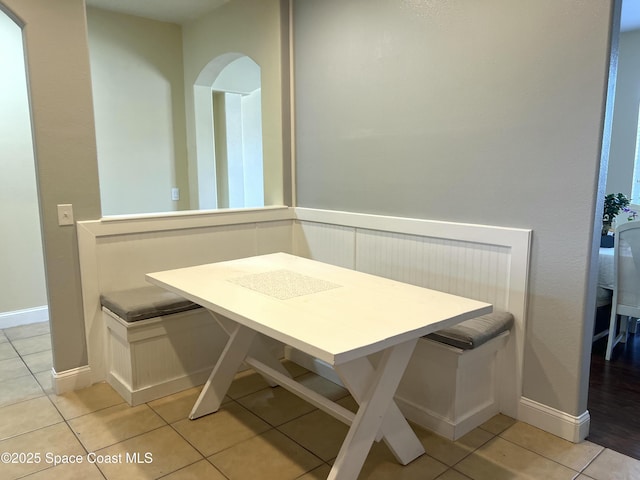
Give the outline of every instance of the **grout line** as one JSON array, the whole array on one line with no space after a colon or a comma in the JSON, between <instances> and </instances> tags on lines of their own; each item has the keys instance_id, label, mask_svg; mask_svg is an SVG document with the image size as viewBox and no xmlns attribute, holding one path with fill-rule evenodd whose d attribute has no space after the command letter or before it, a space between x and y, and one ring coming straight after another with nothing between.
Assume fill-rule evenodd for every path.
<instances>
[{"instance_id":1,"label":"grout line","mask_svg":"<svg viewBox=\"0 0 640 480\"><path fill-rule=\"evenodd\" d=\"M89 452L76 433L69 423L69 421L63 416L61 412L59 412L65 423L72 434L76 439L80 446L84 452L84 457L86 458ZM107 480L106 474L101 470L98 464L94 464L101 476L106 480ZM47 397L52 404L57 410L57 407L53 401L47 396Z\"/></svg>"},{"instance_id":2,"label":"grout line","mask_svg":"<svg viewBox=\"0 0 640 480\"><path fill-rule=\"evenodd\" d=\"M595 462L607 449L606 447L602 447L602 450L590 460L587 464L580 472L581 473L582 473L587 470L587 468Z\"/></svg>"},{"instance_id":3,"label":"grout line","mask_svg":"<svg viewBox=\"0 0 640 480\"><path fill-rule=\"evenodd\" d=\"M549 457L541 453L519 444L513 441L503 437L499 435L497 435L500 439L518 447L534 454L540 457L548 460L579 474L580 474L582 470L579 471L562 463L555 459Z\"/></svg>"},{"instance_id":4,"label":"grout line","mask_svg":"<svg viewBox=\"0 0 640 480\"><path fill-rule=\"evenodd\" d=\"M204 461L211 465L222 477L229 480L229 477L228 477L221 472L217 467L210 462L208 461L206 457L201 458L203 459L199 459L194 462L191 463L171 472L167 472L167 473L162 475L155 480L160 480L181 471L194 465L199 462Z\"/></svg>"},{"instance_id":5,"label":"grout line","mask_svg":"<svg viewBox=\"0 0 640 480\"><path fill-rule=\"evenodd\" d=\"M205 453L200 450L197 446L193 444L179 431L174 427L174 423L175 424L184 420L185 419L182 419L167 425L170 427L189 445L200 454L203 458L204 459L208 461L207 459L208 457ZM235 400L231 399L231 402L224 402L226 403L220 405L220 408L216 411L219 411L224 408L225 405L232 402L237 403ZM236 445L237 444L234 444L221 450L219 451L221 452ZM220 452L215 452L209 456L215 455L216 454ZM239 404L238 404L241 408L243 406ZM193 420L190 421L197 421L197 419ZM258 433L256 436L259 435ZM217 412L212 412L215 413ZM198 417L201 418L203 417ZM252 438L254 437L249 437Z\"/></svg>"},{"instance_id":6,"label":"grout line","mask_svg":"<svg viewBox=\"0 0 640 480\"><path fill-rule=\"evenodd\" d=\"M497 433L492 432L480 426L480 429L492 435L487 441L472 449L452 466L446 465L447 469L441 476L445 475L447 471L453 470L459 473L454 467L490 442L495 440L497 437L516 446L571 470L579 474L583 472L599 458L607 448L601 445L589 442L602 448L579 472L570 467L556 460L517 443L502 436L513 424ZM251 392L236 398L229 397L229 403L233 402L243 409L259 418L271 428L227 447L211 455L222 452L252 438L262 435L272 430L275 430L312 455L321 461L321 465L313 469L318 468L322 465L332 466L329 462L324 460L292 438L284 432L280 430L280 427L290 422L297 420L318 410L317 408L309 412L307 412L289 420L278 426L272 425L266 420L251 409L243 405L238 401L245 397L267 389L272 387L266 387L255 392ZM51 398L54 393L48 394L33 373L27 375L23 375L14 378L28 377L32 378L40 388L43 394L56 410L62 419L61 421L16 435L9 437L5 440L41 430L58 424L64 422L76 439L84 451L86 456L88 451L71 426L70 421L120 405L127 403L125 402L118 403L76 416L68 419L63 416L62 412ZM107 446L102 447L97 451L128 441L132 439L152 432L168 426L184 440L191 447L200 454L201 458L190 464L184 466L173 472L168 472L165 476L188 467L202 460L206 461L214 467L223 476L225 475L211 462L207 458L202 452L178 431L174 427L173 425L166 420L149 404L151 402L147 402L143 404L162 420L163 425L119 441ZM24 399L0 406L0 409L21 403L37 399L42 396L37 396ZM15 351L22 362L26 365L21 354L16 350L12 340L5 336L7 342L1 342L10 344ZM106 479L106 475L98 466L98 470L102 476ZM32 335L34 336L21 338L14 340L19 340L36 337L41 335ZM311 372L303 372L295 378L303 376ZM0 329L0 334L4 335L4 331ZM11 357L3 360L9 360L16 357ZM40 352L31 352L29 355L36 353L42 353ZM27 366L28 370L32 370Z\"/></svg>"}]
</instances>

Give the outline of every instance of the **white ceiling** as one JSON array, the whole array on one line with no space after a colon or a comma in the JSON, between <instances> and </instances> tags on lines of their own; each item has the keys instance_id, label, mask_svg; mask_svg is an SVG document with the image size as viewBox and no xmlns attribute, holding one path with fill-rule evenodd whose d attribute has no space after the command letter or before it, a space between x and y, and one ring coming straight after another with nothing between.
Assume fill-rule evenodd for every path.
<instances>
[{"instance_id":1,"label":"white ceiling","mask_svg":"<svg viewBox=\"0 0 640 480\"><path fill-rule=\"evenodd\" d=\"M192 20L232 0L86 0L87 5L157 20L181 24ZM621 24L621 31L640 29L640 0L623 0Z\"/></svg>"},{"instance_id":2,"label":"white ceiling","mask_svg":"<svg viewBox=\"0 0 640 480\"><path fill-rule=\"evenodd\" d=\"M192 20L226 3L231 0L86 0L87 5L107 10L144 17L156 20L181 24Z\"/></svg>"}]
</instances>

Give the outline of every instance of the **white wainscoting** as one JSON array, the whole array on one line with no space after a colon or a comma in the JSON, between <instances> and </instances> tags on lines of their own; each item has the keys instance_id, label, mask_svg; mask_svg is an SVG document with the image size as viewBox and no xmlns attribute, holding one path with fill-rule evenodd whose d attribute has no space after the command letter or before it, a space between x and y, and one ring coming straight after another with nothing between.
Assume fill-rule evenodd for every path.
<instances>
[{"instance_id":1,"label":"white wainscoting","mask_svg":"<svg viewBox=\"0 0 640 480\"><path fill-rule=\"evenodd\" d=\"M210 374L227 341L228 337L209 313L201 308L166 316L128 323L107 310L103 311L103 320L107 326L106 343L106 353L108 369L107 381L129 404L133 406L163 397L204 383Z\"/></svg>"},{"instance_id":2,"label":"white wainscoting","mask_svg":"<svg viewBox=\"0 0 640 480\"><path fill-rule=\"evenodd\" d=\"M414 235L360 229L357 233L357 253L356 264L358 270L429 288L485 301L493 304L495 309L508 310L509 292L508 288L511 254L509 247Z\"/></svg>"},{"instance_id":3,"label":"white wainscoting","mask_svg":"<svg viewBox=\"0 0 640 480\"><path fill-rule=\"evenodd\" d=\"M95 221L78 222L77 226L83 294L85 326L89 365L92 383L107 379L105 327L99 300L101 293L148 285L144 275L151 272L280 251L291 252L291 232L292 210L284 206L252 210L221 211L193 214L111 218Z\"/></svg>"},{"instance_id":4,"label":"white wainscoting","mask_svg":"<svg viewBox=\"0 0 640 480\"><path fill-rule=\"evenodd\" d=\"M506 345L498 354L497 371L487 373L488 378L495 378L497 406L493 407L507 415L517 418L522 389L522 369L525 328L526 302L531 234L530 230L392 217L310 209L296 208L296 221L294 225L294 253L315 259L410 283L492 303L496 309L509 311L514 315L515 325ZM428 412L426 406L422 421L447 437L457 437L460 431L457 423L471 425L464 419L443 418L438 412ZM414 411L415 399L407 398L405 404ZM477 420L490 413L490 408L483 413L478 410Z\"/></svg>"},{"instance_id":5,"label":"white wainscoting","mask_svg":"<svg viewBox=\"0 0 640 480\"><path fill-rule=\"evenodd\" d=\"M522 398L522 364L524 343L528 271L531 234L528 230L299 208L275 207L263 209L114 218L77 223L89 365L80 369L83 386L89 376L92 382L105 380L104 326L101 317L99 298L101 292L144 285L144 274L153 271L264 253L282 251L491 302L498 308L510 311L515 317L515 326L504 350L513 361L498 372L502 412L574 441L582 439L588 426L588 414L574 418ZM54 374L65 385L73 385L73 371Z\"/></svg>"}]
</instances>

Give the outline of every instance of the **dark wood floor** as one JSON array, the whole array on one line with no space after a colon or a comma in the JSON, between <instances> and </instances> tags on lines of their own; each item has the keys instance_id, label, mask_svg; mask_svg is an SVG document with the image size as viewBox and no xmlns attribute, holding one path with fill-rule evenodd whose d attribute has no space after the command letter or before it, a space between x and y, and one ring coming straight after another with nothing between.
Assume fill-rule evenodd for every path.
<instances>
[{"instance_id":1,"label":"dark wood floor","mask_svg":"<svg viewBox=\"0 0 640 480\"><path fill-rule=\"evenodd\" d=\"M629 336L627 344L618 344L614 350L611 361L606 362L604 358L607 341L606 337L595 342L592 351L588 404L591 420L588 440L640 460L640 332Z\"/></svg>"}]
</instances>

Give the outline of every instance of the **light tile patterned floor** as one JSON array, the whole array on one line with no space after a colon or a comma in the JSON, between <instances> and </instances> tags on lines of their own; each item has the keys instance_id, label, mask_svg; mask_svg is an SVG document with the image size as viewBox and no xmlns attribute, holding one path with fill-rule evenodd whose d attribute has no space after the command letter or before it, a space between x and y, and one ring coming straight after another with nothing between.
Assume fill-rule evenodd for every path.
<instances>
[{"instance_id":1,"label":"light tile patterned floor","mask_svg":"<svg viewBox=\"0 0 640 480\"><path fill-rule=\"evenodd\" d=\"M46 323L0 330L0 452L14 453L17 460L32 460L24 463L0 463L0 479L139 479L286 480L290 479L315 480L326 478L347 430L344 425L279 388L272 389L256 374L246 373L239 375L229 391L229 397L218 413L191 422L186 418L200 390L195 388L131 408L105 383L59 396L52 394L50 375L51 363L50 340ZM499 414L455 443L419 428L414 428L428 453L406 466L399 466L384 444L375 444L359 478L373 480L470 480L558 479L607 480L640 478L640 462L589 442L574 444ZM291 373L306 384L351 409L356 405L345 390L292 364L286 364Z\"/></svg>"}]
</instances>

